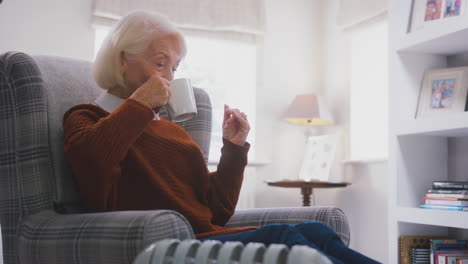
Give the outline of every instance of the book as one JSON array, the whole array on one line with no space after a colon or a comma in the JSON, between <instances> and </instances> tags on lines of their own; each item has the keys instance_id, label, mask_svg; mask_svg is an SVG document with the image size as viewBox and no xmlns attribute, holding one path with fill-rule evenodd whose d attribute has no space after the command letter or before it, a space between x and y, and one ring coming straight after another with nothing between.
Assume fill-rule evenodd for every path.
<instances>
[{"instance_id":1,"label":"book","mask_svg":"<svg viewBox=\"0 0 468 264\"><path fill-rule=\"evenodd\" d=\"M441 199L425 199L425 204L430 205L440 205L459 206L464 206L464 207L468 206L468 201L463 200L459 200Z\"/></svg>"},{"instance_id":2,"label":"book","mask_svg":"<svg viewBox=\"0 0 468 264\"><path fill-rule=\"evenodd\" d=\"M463 259L461 260L465 259L464 258L468 260L468 258L465 257L468 257L468 255L464 255L462 256L448 256L446 262L448 264L457 264L457 260Z\"/></svg>"},{"instance_id":3,"label":"book","mask_svg":"<svg viewBox=\"0 0 468 264\"><path fill-rule=\"evenodd\" d=\"M429 257L427 258L413 258L411 262L412 263L425 263L429 264L430 263L430 259Z\"/></svg>"},{"instance_id":4,"label":"book","mask_svg":"<svg viewBox=\"0 0 468 264\"><path fill-rule=\"evenodd\" d=\"M412 262L413 264L418 263L426 263L426 264L430 263L430 249L426 248L427 249L416 248L412 248Z\"/></svg>"},{"instance_id":5,"label":"book","mask_svg":"<svg viewBox=\"0 0 468 264\"><path fill-rule=\"evenodd\" d=\"M431 259L431 263L438 264L439 264L439 260L445 262L447 261L444 257L439 259L439 255L456 253L458 254L461 252L468 252L468 240L445 239L431 239L430 241Z\"/></svg>"},{"instance_id":6,"label":"book","mask_svg":"<svg viewBox=\"0 0 468 264\"><path fill-rule=\"evenodd\" d=\"M430 248L431 252L439 250L450 250L455 249L459 250L463 249L468 249L468 240L447 239L431 239L430 242Z\"/></svg>"},{"instance_id":7,"label":"book","mask_svg":"<svg viewBox=\"0 0 468 264\"><path fill-rule=\"evenodd\" d=\"M443 241L443 239L447 239L447 236L416 236L404 235L399 237L399 264L412 264L412 253L413 249L417 249L418 252L421 249L425 249L430 251L431 239L435 240L439 240Z\"/></svg>"},{"instance_id":8,"label":"book","mask_svg":"<svg viewBox=\"0 0 468 264\"><path fill-rule=\"evenodd\" d=\"M415 254L425 254L429 252L430 252L430 248L412 248L412 252Z\"/></svg>"},{"instance_id":9,"label":"book","mask_svg":"<svg viewBox=\"0 0 468 264\"><path fill-rule=\"evenodd\" d=\"M419 206L421 207L419 208L428 209L446 210L455 211L468 211L468 206L459 206L441 205L433 205L423 204Z\"/></svg>"},{"instance_id":10,"label":"book","mask_svg":"<svg viewBox=\"0 0 468 264\"><path fill-rule=\"evenodd\" d=\"M468 200L468 194L464 194L448 193L447 194L443 193L431 193L427 192L425 197L430 198L439 198L456 199L461 199Z\"/></svg>"},{"instance_id":11,"label":"book","mask_svg":"<svg viewBox=\"0 0 468 264\"><path fill-rule=\"evenodd\" d=\"M447 194L464 194L468 195L468 190L457 190L439 189L431 189L426 192L430 193Z\"/></svg>"},{"instance_id":12,"label":"book","mask_svg":"<svg viewBox=\"0 0 468 264\"><path fill-rule=\"evenodd\" d=\"M468 182L450 181L433 181L433 189L440 189L459 190L468 190Z\"/></svg>"},{"instance_id":13,"label":"book","mask_svg":"<svg viewBox=\"0 0 468 264\"><path fill-rule=\"evenodd\" d=\"M436 260L435 263L438 264L454 264L447 261L449 261L449 257L461 257L468 256L468 250L450 250L446 251L436 251L434 252L435 260ZM454 258L454 261L456 261L456 258Z\"/></svg>"},{"instance_id":14,"label":"book","mask_svg":"<svg viewBox=\"0 0 468 264\"><path fill-rule=\"evenodd\" d=\"M456 201L468 201L468 199L464 199L451 197L437 197L437 198L425 196L424 195L423 200L439 200ZM445 195L447 194L442 194Z\"/></svg>"}]
</instances>

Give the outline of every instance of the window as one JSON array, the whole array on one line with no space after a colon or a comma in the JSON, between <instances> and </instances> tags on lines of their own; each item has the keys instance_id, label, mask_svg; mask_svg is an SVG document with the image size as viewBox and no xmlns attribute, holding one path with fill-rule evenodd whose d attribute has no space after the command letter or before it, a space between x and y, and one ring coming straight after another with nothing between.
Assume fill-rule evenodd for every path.
<instances>
[{"instance_id":1,"label":"window","mask_svg":"<svg viewBox=\"0 0 468 264\"><path fill-rule=\"evenodd\" d=\"M351 33L350 46L350 160L364 160L387 159L388 155L388 61L388 30L387 21L381 21L383 20L362 26Z\"/></svg>"},{"instance_id":2,"label":"window","mask_svg":"<svg viewBox=\"0 0 468 264\"><path fill-rule=\"evenodd\" d=\"M252 146L249 155L249 159L253 159L254 152L255 118L257 46L254 42L242 40L231 40L186 33L185 37L188 51L186 56L179 66L174 78L190 78L193 86L205 89L210 96L213 109L213 120L212 135L210 151L210 161L217 162L220 156L220 149L222 146L222 125L224 110L224 103L233 108L238 108L247 114L251 128L248 139ZM108 32L107 29L98 28L95 32L95 55Z\"/></svg>"}]
</instances>

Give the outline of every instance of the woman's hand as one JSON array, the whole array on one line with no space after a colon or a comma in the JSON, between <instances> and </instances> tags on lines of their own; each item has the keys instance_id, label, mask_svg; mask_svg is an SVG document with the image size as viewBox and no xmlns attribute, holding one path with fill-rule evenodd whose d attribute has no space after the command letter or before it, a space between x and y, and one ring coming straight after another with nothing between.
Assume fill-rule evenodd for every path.
<instances>
[{"instance_id":1,"label":"woman's hand","mask_svg":"<svg viewBox=\"0 0 468 264\"><path fill-rule=\"evenodd\" d=\"M229 106L225 105L224 108L223 133L223 138L235 144L242 146L245 144L248 134L250 130L250 126L247 120L247 116L242 112L237 109L231 109Z\"/></svg>"},{"instance_id":2,"label":"woman's hand","mask_svg":"<svg viewBox=\"0 0 468 264\"><path fill-rule=\"evenodd\" d=\"M144 83L134 91L130 98L135 100L149 107L154 110L159 110L162 106L166 105L171 95L170 85L170 81L156 74L151 77Z\"/></svg>"}]
</instances>

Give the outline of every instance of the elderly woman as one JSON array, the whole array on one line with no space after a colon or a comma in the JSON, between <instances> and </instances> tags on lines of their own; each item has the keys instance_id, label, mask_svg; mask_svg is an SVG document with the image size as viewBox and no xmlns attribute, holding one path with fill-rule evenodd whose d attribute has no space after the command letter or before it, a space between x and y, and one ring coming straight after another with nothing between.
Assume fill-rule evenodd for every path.
<instances>
[{"instance_id":1,"label":"elderly woman","mask_svg":"<svg viewBox=\"0 0 468 264\"><path fill-rule=\"evenodd\" d=\"M243 242L284 243L290 246L297 244L309 245L327 254L334 263L377 263L346 247L332 230L319 223L304 223L296 226L282 225L271 225L259 229L255 227L228 229L223 227L234 212L242 182L249 146L246 140L250 128L244 112L224 106L222 155L216 172L209 173L200 148L181 127L158 117L158 110L168 103L171 94L170 83L179 64L187 51L183 36L164 16L136 10L123 18L107 37L95 61L94 74L98 85L107 90L93 104L79 105L70 109L64 116L64 150L74 172L81 196L89 212L125 210L139 210L168 209L178 211L187 218L199 239L233 240Z\"/></svg>"}]
</instances>

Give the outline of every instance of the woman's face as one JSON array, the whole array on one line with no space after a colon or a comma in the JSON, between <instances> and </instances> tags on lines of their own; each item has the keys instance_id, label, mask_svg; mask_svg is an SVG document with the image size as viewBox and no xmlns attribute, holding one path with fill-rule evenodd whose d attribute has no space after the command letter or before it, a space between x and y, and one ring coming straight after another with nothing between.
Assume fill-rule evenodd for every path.
<instances>
[{"instance_id":1,"label":"woman's face","mask_svg":"<svg viewBox=\"0 0 468 264\"><path fill-rule=\"evenodd\" d=\"M179 36L175 35L168 35L154 39L151 43L148 48L141 54L129 61L124 54L121 58L121 68L127 87L134 91L149 79L153 75L157 74L170 81L174 79L174 74L184 54L184 48L183 43Z\"/></svg>"}]
</instances>

